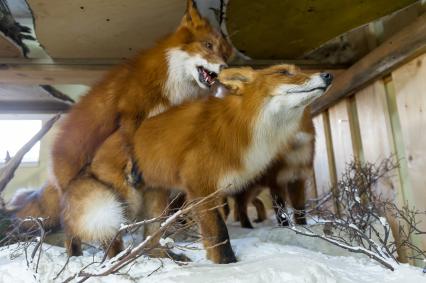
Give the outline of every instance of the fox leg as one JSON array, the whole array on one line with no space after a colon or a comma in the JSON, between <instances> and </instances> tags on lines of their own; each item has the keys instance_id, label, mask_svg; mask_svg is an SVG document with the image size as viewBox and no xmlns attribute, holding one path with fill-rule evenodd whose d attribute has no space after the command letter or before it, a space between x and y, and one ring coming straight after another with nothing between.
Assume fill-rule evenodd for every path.
<instances>
[{"instance_id":1,"label":"fox leg","mask_svg":"<svg viewBox=\"0 0 426 283\"><path fill-rule=\"evenodd\" d=\"M237 260L231 246L227 228L218 208L221 202L217 199L214 201L210 201L200 205L196 210L195 213L197 221L200 227L204 246L207 252L207 258L215 263L226 264L236 262ZM196 199L198 196L190 195L191 199Z\"/></svg>"},{"instance_id":2,"label":"fox leg","mask_svg":"<svg viewBox=\"0 0 426 283\"><path fill-rule=\"evenodd\" d=\"M234 195L234 220L240 222L242 227L244 228L248 228L253 229L253 227L248 216L247 208L251 198L252 198L252 195L251 190L254 188L248 188L248 189L240 192Z\"/></svg>"},{"instance_id":3,"label":"fox leg","mask_svg":"<svg viewBox=\"0 0 426 283\"><path fill-rule=\"evenodd\" d=\"M305 208L305 180L301 179L299 179L288 183L288 189L289 197L292 203L292 205L295 210L294 217L295 215L295 220L296 224L303 225L307 224L306 223Z\"/></svg>"},{"instance_id":4,"label":"fox leg","mask_svg":"<svg viewBox=\"0 0 426 283\"><path fill-rule=\"evenodd\" d=\"M258 223L265 221L267 217L266 209L263 203L260 198L256 197L252 202L252 203L255 207L257 212L257 219L253 221L255 222Z\"/></svg>"},{"instance_id":5,"label":"fox leg","mask_svg":"<svg viewBox=\"0 0 426 283\"><path fill-rule=\"evenodd\" d=\"M167 215L167 211L170 192L168 190L161 188L148 187L144 187L142 193L142 197L143 207L142 205L143 215L144 219L151 219L156 217L165 216ZM171 257L175 260L180 261L189 261L191 260L182 254L176 254L163 248L158 247L157 245L162 235L157 235L156 238L152 242L157 246L148 247L149 252L149 256L162 258ZM144 229L144 234L145 240L148 236L153 237L160 228L161 222L152 222L154 223L145 224Z\"/></svg>"},{"instance_id":6,"label":"fox leg","mask_svg":"<svg viewBox=\"0 0 426 283\"><path fill-rule=\"evenodd\" d=\"M222 203L222 207L221 211L223 214L223 218L225 222L229 216L230 212L229 201L228 203L228 199L225 195L225 197L223 197Z\"/></svg>"},{"instance_id":7,"label":"fox leg","mask_svg":"<svg viewBox=\"0 0 426 283\"><path fill-rule=\"evenodd\" d=\"M166 211L168 204L169 192L161 188L145 187L142 192L142 198L143 206L142 204L143 215L144 219L150 219L162 216L166 216ZM154 223L144 224L144 238L147 238L147 236L152 236L160 228L161 222L152 222Z\"/></svg>"},{"instance_id":8,"label":"fox leg","mask_svg":"<svg viewBox=\"0 0 426 283\"><path fill-rule=\"evenodd\" d=\"M68 256L81 256L83 255L81 245L81 239L77 237L73 237L68 235L66 235L64 243L65 248L67 252Z\"/></svg>"},{"instance_id":9,"label":"fox leg","mask_svg":"<svg viewBox=\"0 0 426 283\"><path fill-rule=\"evenodd\" d=\"M277 182L276 180L270 180L269 184L268 184L270 191L273 203L273 206L276 214L276 218L280 226L287 226L289 225L288 220L280 214L280 210L285 209L286 205L285 203L286 199L286 186L280 186Z\"/></svg>"},{"instance_id":10,"label":"fox leg","mask_svg":"<svg viewBox=\"0 0 426 283\"><path fill-rule=\"evenodd\" d=\"M102 245L104 250L107 254L108 258L111 258L115 256L125 249L124 248L123 241L121 236L122 235L118 236L114 239L110 241L104 241Z\"/></svg>"}]
</instances>

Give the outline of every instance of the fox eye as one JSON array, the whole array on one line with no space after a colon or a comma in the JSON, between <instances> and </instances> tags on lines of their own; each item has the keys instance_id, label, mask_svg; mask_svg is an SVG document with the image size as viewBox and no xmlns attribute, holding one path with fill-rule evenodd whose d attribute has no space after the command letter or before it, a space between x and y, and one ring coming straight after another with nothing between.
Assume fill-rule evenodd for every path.
<instances>
[{"instance_id":1,"label":"fox eye","mask_svg":"<svg viewBox=\"0 0 426 283\"><path fill-rule=\"evenodd\" d=\"M288 70L280 70L279 73L290 77L294 76L295 75Z\"/></svg>"},{"instance_id":2,"label":"fox eye","mask_svg":"<svg viewBox=\"0 0 426 283\"><path fill-rule=\"evenodd\" d=\"M210 42L206 41L205 43L204 41L204 45L207 49L212 50L213 50L213 44Z\"/></svg>"}]
</instances>

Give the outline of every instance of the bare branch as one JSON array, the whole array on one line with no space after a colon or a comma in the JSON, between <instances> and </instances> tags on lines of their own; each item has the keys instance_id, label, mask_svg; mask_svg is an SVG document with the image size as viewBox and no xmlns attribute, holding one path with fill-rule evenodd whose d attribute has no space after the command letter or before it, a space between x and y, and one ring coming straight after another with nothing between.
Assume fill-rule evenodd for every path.
<instances>
[{"instance_id":1,"label":"bare branch","mask_svg":"<svg viewBox=\"0 0 426 283\"><path fill-rule=\"evenodd\" d=\"M349 163L332 193L315 200L318 204L312 209L308 211L308 215L313 223L307 226L296 226L292 220L290 212L284 208L280 208L279 212L288 222L288 228L299 234L324 240L334 245L352 252L364 254L375 260L390 270L394 270L394 266L398 264L396 253L402 248L411 250L414 258L419 259L426 259L426 252L412 242L412 235L425 235L425 231L420 230L416 216L425 215L425 212L420 212L410 208L406 205L400 209L390 200L383 200L381 196L375 189L380 179L390 174L399 164L391 157L384 160L377 165L370 163L362 163L356 160ZM398 231L392 231L386 217L390 216L399 221ZM335 212L330 205L323 205L328 201L339 204L339 213ZM316 226L322 227L323 234L312 228ZM392 239L392 232L396 239ZM294 214L299 213L295 210Z\"/></svg>"}]
</instances>

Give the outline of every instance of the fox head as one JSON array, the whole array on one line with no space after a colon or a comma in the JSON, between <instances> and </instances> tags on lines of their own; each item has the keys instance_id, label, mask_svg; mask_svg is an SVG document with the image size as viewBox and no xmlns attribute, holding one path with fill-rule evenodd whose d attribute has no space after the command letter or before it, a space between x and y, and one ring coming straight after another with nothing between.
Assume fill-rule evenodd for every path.
<instances>
[{"instance_id":1,"label":"fox head","mask_svg":"<svg viewBox=\"0 0 426 283\"><path fill-rule=\"evenodd\" d=\"M300 69L293 65L276 65L264 69L254 70L250 67L225 69L220 73L218 78L220 82L230 90L229 94L241 97L241 105L249 110L257 109L263 118L267 118L273 121L286 121L297 120L296 118L301 116L306 107L317 98L323 94L330 85L332 81L332 74L323 72L310 75L301 72Z\"/></svg>"},{"instance_id":2,"label":"fox head","mask_svg":"<svg viewBox=\"0 0 426 283\"><path fill-rule=\"evenodd\" d=\"M186 12L179 26L170 39L167 50L168 70L168 86L170 95L175 97L173 104L181 103L180 98L190 95L194 92L198 92L200 88L206 90L212 86L221 69L225 66L227 61L233 53L232 47L221 32L214 29L207 20L202 17L198 11L194 0L188 0Z\"/></svg>"}]
</instances>

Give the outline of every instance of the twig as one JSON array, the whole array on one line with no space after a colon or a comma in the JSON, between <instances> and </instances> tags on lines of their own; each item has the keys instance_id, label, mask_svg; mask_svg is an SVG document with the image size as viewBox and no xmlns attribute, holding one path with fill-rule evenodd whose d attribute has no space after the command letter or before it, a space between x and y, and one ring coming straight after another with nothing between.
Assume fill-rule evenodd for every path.
<instances>
[{"instance_id":1,"label":"twig","mask_svg":"<svg viewBox=\"0 0 426 283\"><path fill-rule=\"evenodd\" d=\"M56 275L53 279L53 281L59 278L59 277L65 270L69 262L70 258L69 254L68 256L67 254L67 259L65 263L61 269Z\"/></svg>"},{"instance_id":2,"label":"twig","mask_svg":"<svg viewBox=\"0 0 426 283\"><path fill-rule=\"evenodd\" d=\"M76 103L75 102L75 100L63 93L57 89L49 85L41 85L39 86L47 92L47 93L53 97L62 101L68 102L72 104Z\"/></svg>"}]
</instances>

